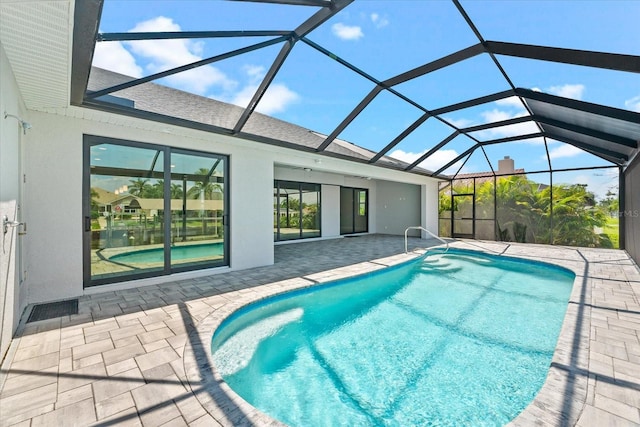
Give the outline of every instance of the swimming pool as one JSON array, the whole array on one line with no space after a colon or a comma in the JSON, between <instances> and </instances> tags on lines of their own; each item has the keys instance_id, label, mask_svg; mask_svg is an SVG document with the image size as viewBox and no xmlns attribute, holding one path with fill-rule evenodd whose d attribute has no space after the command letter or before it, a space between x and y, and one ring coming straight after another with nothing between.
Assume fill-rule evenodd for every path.
<instances>
[{"instance_id":1,"label":"swimming pool","mask_svg":"<svg viewBox=\"0 0 640 427\"><path fill-rule=\"evenodd\" d=\"M205 244L196 244L180 246L175 246L171 247L171 257L172 261L177 261L219 257L223 255L223 243L207 243ZM158 248L144 249L131 251L113 255L109 257L109 260L127 264L146 263L164 263L164 248L160 247Z\"/></svg>"},{"instance_id":2,"label":"swimming pool","mask_svg":"<svg viewBox=\"0 0 640 427\"><path fill-rule=\"evenodd\" d=\"M216 369L235 392L262 411L290 425L501 425L512 419L528 405L544 382L567 305L574 275L563 269L542 264L455 250L445 254L433 253L423 260L388 269L383 272L288 293L245 307L224 321L214 335L212 342L213 360Z\"/></svg>"}]
</instances>

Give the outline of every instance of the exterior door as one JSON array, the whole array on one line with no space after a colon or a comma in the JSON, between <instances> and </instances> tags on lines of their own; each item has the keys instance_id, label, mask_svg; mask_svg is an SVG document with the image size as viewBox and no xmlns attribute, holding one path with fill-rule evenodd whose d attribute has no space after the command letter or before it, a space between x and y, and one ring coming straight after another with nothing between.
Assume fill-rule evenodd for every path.
<instances>
[{"instance_id":1,"label":"exterior door","mask_svg":"<svg viewBox=\"0 0 640 427\"><path fill-rule=\"evenodd\" d=\"M355 188L342 187L340 191L340 230L341 234L345 234L364 233L368 231L368 190Z\"/></svg>"},{"instance_id":2,"label":"exterior door","mask_svg":"<svg viewBox=\"0 0 640 427\"><path fill-rule=\"evenodd\" d=\"M169 274L177 272L228 265L228 216L227 156L183 150L162 146L85 135L84 230L84 287Z\"/></svg>"},{"instance_id":3,"label":"exterior door","mask_svg":"<svg viewBox=\"0 0 640 427\"><path fill-rule=\"evenodd\" d=\"M453 210L452 215L452 237L470 238L473 239L475 234L475 227L474 208L475 200L473 194L454 194L452 201Z\"/></svg>"}]
</instances>

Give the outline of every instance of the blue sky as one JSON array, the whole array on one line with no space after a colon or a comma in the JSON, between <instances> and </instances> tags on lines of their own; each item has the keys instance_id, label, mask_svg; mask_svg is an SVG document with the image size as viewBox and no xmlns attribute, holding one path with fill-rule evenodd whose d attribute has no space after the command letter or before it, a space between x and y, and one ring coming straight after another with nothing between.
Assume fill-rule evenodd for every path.
<instances>
[{"instance_id":1,"label":"blue sky","mask_svg":"<svg viewBox=\"0 0 640 427\"><path fill-rule=\"evenodd\" d=\"M357 0L307 37L381 81L476 43L477 39L451 1ZM463 6L485 39L491 40L640 55L640 1L548 1L461 1ZM328 135L372 88L373 84L303 43L298 42L258 107L258 111ZM217 1L166 1L105 0L100 32L227 30L291 30L313 14L317 8L258 3ZM640 75L500 56L498 59L516 86L634 111L640 112ZM136 77L144 76L266 40L262 38L179 40L98 43L93 64ZM280 44L164 79L160 83L216 99L244 106L249 100L280 49ZM430 109L507 89L508 85L488 55L482 55L396 86L397 91ZM376 151L383 147L421 115L420 111L390 93L384 92L338 137ZM544 148L539 140L487 147L487 156L495 169L498 160L508 154L516 160L516 167L529 171L548 169ZM519 101L508 99L443 116L453 125L464 126L500 120L527 114ZM451 133L452 127L430 118L390 154L405 161L412 161ZM553 168L608 165L601 160L563 143L549 141ZM600 195L617 182L616 176L595 172L557 175L564 181L587 183ZM433 170L438 169L474 143L461 135L421 166ZM493 139L536 128L527 123L474 135L481 139ZM464 173L489 170L484 154L477 151L464 165ZM446 172L456 172L459 164Z\"/></svg>"}]
</instances>

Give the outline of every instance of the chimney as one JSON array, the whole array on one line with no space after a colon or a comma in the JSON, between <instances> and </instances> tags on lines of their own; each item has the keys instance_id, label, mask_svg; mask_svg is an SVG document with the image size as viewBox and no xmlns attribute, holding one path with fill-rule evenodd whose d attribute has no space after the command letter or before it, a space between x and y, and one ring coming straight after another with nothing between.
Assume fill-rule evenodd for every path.
<instances>
[{"instance_id":1,"label":"chimney","mask_svg":"<svg viewBox=\"0 0 640 427\"><path fill-rule=\"evenodd\" d=\"M502 175L505 174L510 174L514 173L515 170L514 165L514 160L509 157L510 156L505 156L504 159L498 161L498 174Z\"/></svg>"}]
</instances>

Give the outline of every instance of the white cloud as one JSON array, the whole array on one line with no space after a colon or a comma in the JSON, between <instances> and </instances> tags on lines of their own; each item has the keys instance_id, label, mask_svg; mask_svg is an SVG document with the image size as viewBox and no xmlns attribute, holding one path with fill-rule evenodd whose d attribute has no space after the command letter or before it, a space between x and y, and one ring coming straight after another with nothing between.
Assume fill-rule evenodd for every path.
<instances>
[{"instance_id":1,"label":"white cloud","mask_svg":"<svg viewBox=\"0 0 640 427\"><path fill-rule=\"evenodd\" d=\"M94 55L93 64L95 66L136 78L142 77L143 71L141 67L136 64L136 60L130 52L125 49L121 42L101 42L96 44Z\"/></svg>"},{"instance_id":2,"label":"white cloud","mask_svg":"<svg viewBox=\"0 0 640 427\"><path fill-rule=\"evenodd\" d=\"M519 97L515 96L511 96L513 97L510 97L495 101L495 104L502 107L508 107L517 108L522 110L524 107L522 102Z\"/></svg>"},{"instance_id":3,"label":"white cloud","mask_svg":"<svg viewBox=\"0 0 640 427\"><path fill-rule=\"evenodd\" d=\"M511 125L492 128L480 131L476 134L483 139L494 139L519 135L531 134L540 132L537 126L534 122L530 121ZM486 123L491 123L528 115L528 113L524 110L516 114L503 110L494 109L480 113ZM542 138L531 138L533 139L518 141L522 143L541 143L543 142Z\"/></svg>"},{"instance_id":4,"label":"white cloud","mask_svg":"<svg viewBox=\"0 0 640 427\"><path fill-rule=\"evenodd\" d=\"M548 91L552 94L559 96L580 100L585 90L585 86L581 84L566 84L564 85L548 87Z\"/></svg>"},{"instance_id":5,"label":"white cloud","mask_svg":"<svg viewBox=\"0 0 640 427\"><path fill-rule=\"evenodd\" d=\"M565 144L558 147L549 150L549 156L551 160L556 159L568 157L573 157L582 153L584 151L574 146L567 144ZM546 155L542 157L546 160Z\"/></svg>"},{"instance_id":6,"label":"white cloud","mask_svg":"<svg viewBox=\"0 0 640 427\"><path fill-rule=\"evenodd\" d=\"M272 83L263 96L256 108L258 112L269 115L282 112L291 104L299 101L300 96L285 85L280 83ZM249 83L231 98L229 102L243 107L247 106L257 90L261 80L264 76L265 70L264 66L249 65L242 67L249 79Z\"/></svg>"},{"instance_id":7,"label":"white cloud","mask_svg":"<svg viewBox=\"0 0 640 427\"><path fill-rule=\"evenodd\" d=\"M261 79L265 76L266 72L265 73L266 68L264 66L256 65L246 65L242 68L248 76L252 79L257 79L255 80Z\"/></svg>"},{"instance_id":8,"label":"white cloud","mask_svg":"<svg viewBox=\"0 0 640 427\"><path fill-rule=\"evenodd\" d=\"M382 17L377 13L371 13L370 18L373 23L376 27L377 28L381 28L385 27L389 25L389 21L386 17Z\"/></svg>"},{"instance_id":9,"label":"white cloud","mask_svg":"<svg viewBox=\"0 0 640 427\"><path fill-rule=\"evenodd\" d=\"M486 123L490 123L509 119L515 117L515 115L503 110L494 109L482 112L481 115Z\"/></svg>"},{"instance_id":10,"label":"white cloud","mask_svg":"<svg viewBox=\"0 0 640 427\"><path fill-rule=\"evenodd\" d=\"M639 95L625 101L624 104L627 109L637 112L640 112L640 95Z\"/></svg>"},{"instance_id":11,"label":"white cloud","mask_svg":"<svg viewBox=\"0 0 640 427\"><path fill-rule=\"evenodd\" d=\"M201 60L203 51L203 43L185 39L175 39L171 40L135 41L125 42L134 54L148 61L145 67L150 73L155 73ZM205 94L214 86L228 91L237 86L237 82L231 79L218 69L210 65L205 65L191 70L173 75L165 78L177 87L198 94ZM150 20L139 23L130 31L134 32L169 32L180 31L181 27L170 18L160 16Z\"/></svg>"},{"instance_id":12,"label":"white cloud","mask_svg":"<svg viewBox=\"0 0 640 427\"><path fill-rule=\"evenodd\" d=\"M341 23L337 23L332 26L332 32L339 38L345 40L357 40L363 37L364 35L360 26L349 26L345 24Z\"/></svg>"},{"instance_id":13,"label":"white cloud","mask_svg":"<svg viewBox=\"0 0 640 427\"><path fill-rule=\"evenodd\" d=\"M457 157L460 154L453 150L438 150L417 166L431 171L435 171ZM407 152L398 149L389 154L389 156L408 163L412 163L426 153L427 150L417 153ZM460 167L463 162L459 161L443 172L451 174L456 172Z\"/></svg>"},{"instance_id":14,"label":"white cloud","mask_svg":"<svg viewBox=\"0 0 640 427\"><path fill-rule=\"evenodd\" d=\"M463 118L458 119L448 118L445 117L444 120L450 124L460 129L468 127L474 125L475 123L474 121Z\"/></svg>"},{"instance_id":15,"label":"white cloud","mask_svg":"<svg viewBox=\"0 0 640 427\"><path fill-rule=\"evenodd\" d=\"M298 101L300 97L297 93L291 90L283 84L271 84L256 107L256 111L268 115L278 113L283 111L291 104ZM258 85L247 85L231 99L232 103L243 107L247 106L258 88Z\"/></svg>"}]
</instances>

